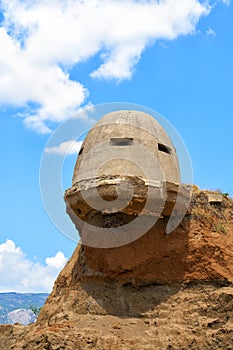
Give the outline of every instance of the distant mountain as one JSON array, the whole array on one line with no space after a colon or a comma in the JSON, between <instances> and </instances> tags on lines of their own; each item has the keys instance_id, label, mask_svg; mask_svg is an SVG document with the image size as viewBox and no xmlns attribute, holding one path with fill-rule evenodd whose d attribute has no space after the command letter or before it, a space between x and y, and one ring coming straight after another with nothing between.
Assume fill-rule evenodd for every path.
<instances>
[{"instance_id":1,"label":"distant mountain","mask_svg":"<svg viewBox=\"0 0 233 350\"><path fill-rule=\"evenodd\" d=\"M38 308L42 307L47 299L48 295L47 293L17 293L12 292L8 293L0 293L0 324L14 323L18 322L19 323L26 324L36 321L32 311L30 309L31 306Z\"/></svg>"}]
</instances>

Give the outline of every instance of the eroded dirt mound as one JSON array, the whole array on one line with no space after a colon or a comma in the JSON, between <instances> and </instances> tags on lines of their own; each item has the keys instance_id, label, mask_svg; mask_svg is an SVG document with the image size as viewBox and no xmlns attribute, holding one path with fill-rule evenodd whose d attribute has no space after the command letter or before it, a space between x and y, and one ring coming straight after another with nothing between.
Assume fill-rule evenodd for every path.
<instances>
[{"instance_id":1,"label":"eroded dirt mound","mask_svg":"<svg viewBox=\"0 0 233 350\"><path fill-rule=\"evenodd\" d=\"M178 228L174 230L171 234L166 234L165 230L168 218L165 216L157 221L154 227L146 234L139 239L127 245L120 247L108 249L99 249L85 246L83 247L86 263L93 271L100 272L122 283L131 283L135 285L139 285L151 283L164 283L190 280L225 279L233 282L233 233L233 206L231 200L217 193L216 194L205 191L200 191L196 189L193 193L192 199L189 211Z\"/></svg>"},{"instance_id":2,"label":"eroded dirt mound","mask_svg":"<svg viewBox=\"0 0 233 350\"><path fill-rule=\"evenodd\" d=\"M28 327L19 326L0 326L0 349L68 349L95 349L100 350L115 349L180 349L233 349L233 201L222 194L194 189L190 209L179 227L172 233L167 236L164 232L165 219L161 219L151 231L133 243L119 248L105 249L89 248L79 245L70 260L57 278L53 290L39 316L37 323Z\"/></svg>"},{"instance_id":3,"label":"eroded dirt mound","mask_svg":"<svg viewBox=\"0 0 233 350\"><path fill-rule=\"evenodd\" d=\"M205 283L185 286L178 284L158 286L153 285L143 292L149 292L151 309L147 311L143 317L124 317L109 315L80 314L73 320L66 317L65 310L59 322L55 323L51 320L49 325L36 324L28 327L18 326L0 326L1 337L0 341L1 349L28 350L54 349L81 350L93 349L100 350L117 350L154 349L169 350L174 349L178 350L197 349L208 350L212 349L224 350L233 348L233 287ZM136 293L136 290L130 292Z\"/></svg>"}]
</instances>

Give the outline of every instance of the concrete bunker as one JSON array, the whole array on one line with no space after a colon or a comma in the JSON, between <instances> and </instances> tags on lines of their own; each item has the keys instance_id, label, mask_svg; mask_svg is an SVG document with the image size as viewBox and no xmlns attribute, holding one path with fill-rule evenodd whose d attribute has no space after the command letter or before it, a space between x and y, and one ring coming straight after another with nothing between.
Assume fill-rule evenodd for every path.
<instances>
[{"instance_id":1,"label":"concrete bunker","mask_svg":"<svg viewBox=\"0 0 233 350\"><path fill-rule=\"evenodd\" d=\"M148 218L153 215L159 217L164 214L168 215L172 210L175 200L175 195L169 196L166 189L167 182L179 185L180 181L180 175L179 164L175 148L170 138L162 126L150 115L140 111L130 110L122 110L105 114L88 133L81 148L75 165L72 182L72 187L66 191L65 196L67 211L79 232L81 236L84 229L85 223L100 228L122 227L132 221L139 215L143 215ZM148 193L151 196L148 207ZM130 191L131 197L128 199Z\"/></svg>"}]
</instances>

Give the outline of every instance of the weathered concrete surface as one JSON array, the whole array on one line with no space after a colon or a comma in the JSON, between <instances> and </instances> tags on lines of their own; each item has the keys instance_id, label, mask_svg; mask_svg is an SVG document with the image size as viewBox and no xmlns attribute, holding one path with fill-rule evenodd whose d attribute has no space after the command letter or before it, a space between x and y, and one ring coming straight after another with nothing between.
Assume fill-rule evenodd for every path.
<instances>
[{"instance_id":1,"label":"weathered concrete surface","mask_svg":"<svg viewBox=\"0 0 233 350\"><path fill-rule=\"evenodd\" d=\"M116 220L115 225L124 225L134 219L139 215L145 215L159 217L171 216L176 202L176 211L173 215L184 215L191 198L191 186L168 182L156 181L149 181L136 176L102 176L97 178L85 180L78 182L65 192L65 199L67 206L67 211L82 237L82 222L86 222L94 226L101 227L105 227L105 221L111 221L111 217L115 218L118 213L118 224ZM112 203L117 197L117 187L121 185L121 199L115 204ZM127 202L129 187L132 192L132 196L130 196L130 200ZM102 207L98 208L100 199L104 200ZM148 201L148 193L152 193ZM179 193L179 200L177 200ZM89 205L88 200L91 201Z\"/></svg>"},{"instance_id":2,"label":"weathered concrete surface","mask_svg":"<svg viewBox=\"0 0 233 350\"><path fill-rule=\"evenodd\" d=\"M222 203L223 199L223 194L219 193L209 193L208 196L208 202L211 203Z\"/></svg>"},{"instance_id":3,"label":"weathered concrete surface","mask_svg":"<svg viewBox=\"0 0 233 350\"><path fill-rule=\"evenodd\" d=\"M167 134L161 125L150 115L139 111L129 110L123 110L104 115L89 132L83 143L75 166L72 183L73 185L80 181L102 176L135 176L145 178L152 180L168 181L176 183L180 183L180 178L179 163L177 157L176 150Z\"/></svg>"},{"instance_id":4,"label":"weathered concrete surface","mask_svg":"<svg viewBox=\"0 0 233 350\"><path fill-rule=\"evenodd\" d=\"M139 238L153 227L156 220L165 216L183 217L189 204L190 195L188 186L180 186L180 171L176 150L164 128L150 115L140 111L130 110L121 110L104 115L88 133L82 145L75 165L72 183L72 187L66 191L65 196L67 212L78 230L84 245L105 248L114 247L127 244Z\"/></svg>"}]
</instances>

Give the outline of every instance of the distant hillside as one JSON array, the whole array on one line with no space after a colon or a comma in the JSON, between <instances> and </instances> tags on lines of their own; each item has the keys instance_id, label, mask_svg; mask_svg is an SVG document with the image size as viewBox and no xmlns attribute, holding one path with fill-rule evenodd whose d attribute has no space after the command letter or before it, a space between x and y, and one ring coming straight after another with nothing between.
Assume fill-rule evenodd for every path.
<instances>
[{"instance_id":1,"label":"distant hillside","mask_svg":"<svg viewBox=\"0 0 233 350\"><path fill-rule=\"evenodd\" d=\"M9 322L8 314L13 311L15 310L22 309L26 309L26 310L30 309L30 306L35 306L38 308L43 306L49 294L45 293L17 293L11 292L9 293L0 293L0 324L10 323Z\"/></svg>"}]
</instances>

